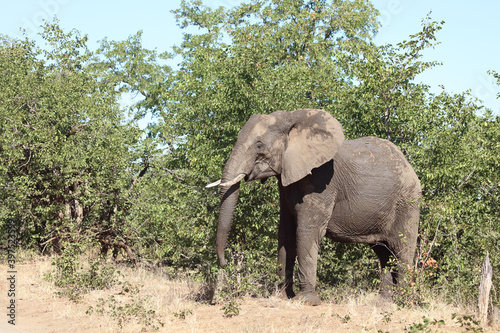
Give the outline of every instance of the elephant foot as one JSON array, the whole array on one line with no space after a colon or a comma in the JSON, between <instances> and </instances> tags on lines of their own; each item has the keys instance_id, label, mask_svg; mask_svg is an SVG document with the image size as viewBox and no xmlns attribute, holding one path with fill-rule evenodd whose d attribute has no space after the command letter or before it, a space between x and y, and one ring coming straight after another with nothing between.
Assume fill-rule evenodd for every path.
<instances>
[{"instance_id":1,"label":"elephant foot","mask_svg":"<svg viewBox=\"0 0 500 333\"><path fill-rule=\"evenodd\" d=\"M379 294L380 298L385 300L387 301L391 301L394 295L394 287L392 286L384 286L380 288Z\"/></svg>"},{"instance_id":2,"label":"elephant foot","mask_svg":"<svg viewBox=\"0 0 500 333\"><path fill-rule=\"evenodd\" d=\"M296 296L293 290L291 289L286 289L284 293L285 296L286 294L286 298L291 299L295 297Z\"/></svg>"},{"instance_id":3,"label":"elephant foot","mask_svg":"<svg viewBox=\"0 0 500 333\"><path fill-rule=\"evenodd\" d=\"M313 291L309 292L302 292L302 291L298 293L296 299L297 299L304 302L305 304L313 306L317 306L321 304L321 300L318 295L314 292Z\"/></svg>"},{"instance_id":4,"label":"elephant foot","mask_svg":"<svg viewBox=\"0 0 500 333\"><path fill-rule=\"evenodd\" d=\"M382 308L390 305L393 304L393 299L392 294L387 292L383 292L381 289L378 294L373 301L373 304L377 307Z\"/></svg>"}]
</instances>

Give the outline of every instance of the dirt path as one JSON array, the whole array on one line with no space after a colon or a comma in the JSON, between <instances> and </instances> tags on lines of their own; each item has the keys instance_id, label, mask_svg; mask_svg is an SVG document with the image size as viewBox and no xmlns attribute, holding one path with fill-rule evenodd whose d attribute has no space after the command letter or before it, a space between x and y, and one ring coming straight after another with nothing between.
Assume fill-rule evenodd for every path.
<instances>
[{"instance_id":1,"label":"dirt path","mask_svg":"<svg viewBox=\"0 0 500 333\"><path fill-rule=\"evenodd\" d=\"M8 322L1 321L0 324L0 332L5 333L17 333L22 332L14 326L10 324L6 323Z\"/></svg>"},{"instance_id":2,"label":"dirt path","mask_svg":"<svg viewBox=\"0 0 500 333\"><path fill-rule=\"evenodd\" d=\"M450 318L443 318L439 315L409 313L395 310L391 307L354 303L345 305L323 304L317 307L306 306L276 299L248 299L241 302L239 315L229 318L224 317L224 312L221 307L194 303L184 304L176 309L172 308L171 313L163 316L164 325L158 332L379 332L402 332L412 324L423 323L422 317L448 321ZM69 301L53 299L44 300L20 300L19 315L16 328L0 326L0 332L11 333L24 332L28 333L77 332L138 332L143 328L135 322L128 323L121 328L109 318L85 314L88 303L75 304ZM440 332L462 332L458 325L448 325L440 328ZM438 329L438 325L429 325L430 328ZM182 313L186 316L173 316ZM146 327L148 332L152 327Z\"/></svg>"}]
</instances>

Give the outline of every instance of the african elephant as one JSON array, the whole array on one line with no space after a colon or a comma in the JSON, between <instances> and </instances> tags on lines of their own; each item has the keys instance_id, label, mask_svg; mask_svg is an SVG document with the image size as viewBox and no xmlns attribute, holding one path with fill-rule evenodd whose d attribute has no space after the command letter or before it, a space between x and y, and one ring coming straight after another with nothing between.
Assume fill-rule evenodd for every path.
<instances>
[{"instance_id":1,"label":"african elephant","mask_svg":"<svg viewBox=\"0 0 500 333\"><path fill-rule=\"evenodd\" d=\"M312 305L320 304L320 300L315 291L318 252L321 240L325 235L335 241L348 243L352 242L369 244L379 258L382 269L388 267L391 256L398 259L401 267L412 264L416 246L419 218L419 205L421 190L419 179L402 153L393 143L383 139L372 137L365 137L354 140L344 140L343 128L337 120L325 110L303 109L287 112L279 111L266 115L252 115L242 129L223 171L222 179L206 186L221 186L221 204L217 230L216 249L220 266L226 266L224 251L231 226L241 181L264 180L273 176L277 176L280 196L280 220L278 232L278 274L283 277L283 289L290 298L294 296L293 287L293 274L296 257L298 262L299 296ZM381 294L388 294L389 287L397 282L397 271L382 270Z\"/></svg>"}]
</instances>

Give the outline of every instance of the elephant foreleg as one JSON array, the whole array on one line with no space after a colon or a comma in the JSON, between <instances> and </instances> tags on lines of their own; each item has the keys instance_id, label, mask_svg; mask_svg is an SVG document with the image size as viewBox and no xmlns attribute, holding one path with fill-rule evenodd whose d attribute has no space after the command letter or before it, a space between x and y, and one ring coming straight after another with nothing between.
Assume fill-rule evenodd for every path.
<instances>
[{"instance_id":1,"label":"elephant foreleg","mask_svg":"<svg viewBox=\"0 0 500 333\"><path fill-rule=\"evenodd\" d=\"M281 216L278 233L278 267L277 271L283 282L279 289L285 293L287 298L293 298L295 295L293 291L293 277L296 255L296 229L295 222L290 218L289 218L282 213Z\"/></svg>"},{"instance_id":2,"label":"elephant foreleg","mask_svg":"<svg viewBox=\"0 0 500 333\"><path fill-rule=\"evenodd\" d=\"M321 240L325 234L326 226L322 228L312 228L309 226L299 226L297 228L297 242L298 274L300 289L298 296L310 305L319 305L321 301L315 291L316 284L317 266L318 253Z\"/></svg>"}]
</instances>

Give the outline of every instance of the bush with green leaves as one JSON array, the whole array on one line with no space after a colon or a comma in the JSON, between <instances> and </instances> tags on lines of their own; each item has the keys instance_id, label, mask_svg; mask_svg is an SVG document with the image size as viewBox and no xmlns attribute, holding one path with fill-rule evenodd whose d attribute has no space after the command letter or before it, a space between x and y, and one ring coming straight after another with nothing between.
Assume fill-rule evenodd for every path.
<instances>
[{"instance_id":1,"label":"bush with green leaves","mask_svg":"<svg viewBox=\"0 0 500 333\"><path fill-rule=\"evenodd\" d=\"M56 23L50 24L46 23L42 35L48 46L41 48L29 40L12 40L4 37L0 38L0 157L4 161L0 167L0 199L2 203L0 210L0 228L5 229L10 219L18 221L19 233L24 245L36 245L44 253L50 244L54 252L61 253L63 241L71 241L72 234L85 235L101 240L109 233L117 237L123 235L121 225L126 212L128 192L136 175L138 154L134 150L138 143L141 133L133 123L125 121L125 115L119 106L117 94L112 86L102 80L102 76L95 73L92 64L95 56L87 47L87 37L77 32L64 33Z\"/></svg>"},{"instance_id":2,"label":"bush with green leaves","mask_svg":"<svg viewBox=\"0 0 500 333\"><path fill-rule=\"evenodd\" d=\"M52 282L58 289L56 292L59 296L66 297L73 301L78 302L89 290L98 290L107 289L118 283L118 279L121 273L117 270L116 266L106 262L104 258L96 254L93 256L88 254L91 249L91 246L89 250L89 244L82 240L75 242L69 242L64 244L61 255L52 257L53 270L45 275L45 279ZM82 260L83 256L87 256L87 260Z\"/></svg>"},{"instance_id":3,"label":"bush with green leaves","mask_svg":"<svg viewBox=\"0 0 500 333\"><path fill-rule=\"evenodd\" d=\"M158 331L164 324L158 317L156 311L150 308L149 297L145 296L141 296L141 286L134 286L127 282L118 282L121 288L118 293L109 295L106 299L100 297L95 307L91 306L87 309L86 314L91 315L94 313L109 316L115 320L117 325L120 330L124 328L127 323L136 322L144 327L140 331L145 331L150 328L154 331Z\"/></svg>"}]
</instances>

